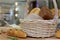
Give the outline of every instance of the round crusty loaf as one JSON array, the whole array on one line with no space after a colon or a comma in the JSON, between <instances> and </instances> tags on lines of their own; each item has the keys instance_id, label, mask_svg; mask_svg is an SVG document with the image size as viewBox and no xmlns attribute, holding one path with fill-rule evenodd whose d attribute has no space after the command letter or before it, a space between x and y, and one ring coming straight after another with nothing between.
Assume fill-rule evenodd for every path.
<instances>
[{"instance_id":1,"label":"round crusty loaf","mask_svg":"<svg viewBox=\"0 0 60 40\"><path fill-rule=\"evenodd\" d=\"M40 11L39 16L40 16L45 20L49 20L54 18L54 16L50 10L46 7L42 7Z\"/></svg>"}]
</instances>

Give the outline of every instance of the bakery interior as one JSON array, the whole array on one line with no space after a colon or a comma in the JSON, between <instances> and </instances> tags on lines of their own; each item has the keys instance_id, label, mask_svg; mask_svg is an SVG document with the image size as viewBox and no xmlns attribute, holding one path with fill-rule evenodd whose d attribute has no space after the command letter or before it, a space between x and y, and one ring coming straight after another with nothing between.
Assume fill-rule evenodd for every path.
<instances>
[{"instance_id":1,"label":"bakery interior","mask_svg":"<svg viewBox=\"0 0 60 40\"><path fill-rule=\"evenodd\" d=\"M60 0L0 0L0 40L60 40Z\"/></svg>"}]
</instances>

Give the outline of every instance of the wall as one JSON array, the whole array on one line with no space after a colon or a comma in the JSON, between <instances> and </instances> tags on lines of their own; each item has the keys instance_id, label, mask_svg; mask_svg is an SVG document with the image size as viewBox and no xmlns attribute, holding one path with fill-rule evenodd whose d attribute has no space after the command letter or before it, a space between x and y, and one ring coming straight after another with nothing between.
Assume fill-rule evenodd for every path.
<instances>
[{"instance_id":1,"label":"wall","mask_svg":"<svg viewBox=\"0 0 60 40\"><path fill-rule=\"evenodd\" d=\"M48 0L37 0L38 2L39 7L46 6L48 6Z\"/></svg>"}]
</instances>

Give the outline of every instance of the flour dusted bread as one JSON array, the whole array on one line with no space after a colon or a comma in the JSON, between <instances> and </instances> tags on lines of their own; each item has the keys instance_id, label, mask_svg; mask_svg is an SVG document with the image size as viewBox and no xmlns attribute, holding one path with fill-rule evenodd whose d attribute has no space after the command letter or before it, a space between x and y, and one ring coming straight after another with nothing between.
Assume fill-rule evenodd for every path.
<instances>
[{"instance_id":1,"label":"flour dusted bread","mask_svg":"<svg viewBox=\"0 0 60 40\"><path fill-rule=\"evenodd\" d=\"M49 20L54 18L54 16L50 10L46 7L42 7L40 11L39 16L40 16L45 20Z\"/></svg>"}]
</instances>

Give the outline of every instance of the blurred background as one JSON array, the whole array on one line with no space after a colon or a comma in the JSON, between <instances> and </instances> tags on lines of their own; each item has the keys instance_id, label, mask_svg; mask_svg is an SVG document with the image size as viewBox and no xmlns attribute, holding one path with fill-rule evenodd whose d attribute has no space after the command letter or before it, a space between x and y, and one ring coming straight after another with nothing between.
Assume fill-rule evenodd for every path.
<instances>
[{"instance_id":1,"label":"blurred background","mask_svg":"<svg viewBox=\"0 0 60 40\"><path fill-rule=\"evenodd\" d=\"M55 9L54 8L52 0L0 0L0 20L7 20L5 21L13 23L12 20L14 21L15 20L14 17L15 13L16 15L19 19L23 19L27 14L28 12L29 14L29 10L30 12L33 8L37 7L41 8L43 6L47 6L51 9ZM59 6L60 3L60 0L56 0L56 1L58 5L59 10L60 8L60 4ZM16 11L13 10L17 9L16 10ZM59 11L59 12L60 12L60 11Z\"/></svg>"}]
</instances>

